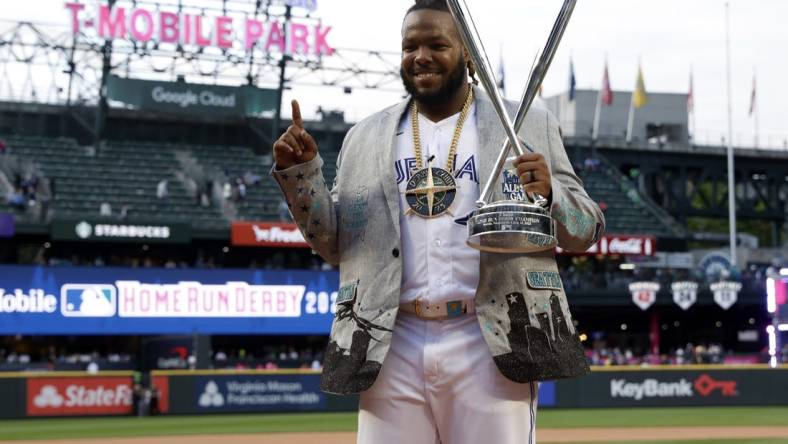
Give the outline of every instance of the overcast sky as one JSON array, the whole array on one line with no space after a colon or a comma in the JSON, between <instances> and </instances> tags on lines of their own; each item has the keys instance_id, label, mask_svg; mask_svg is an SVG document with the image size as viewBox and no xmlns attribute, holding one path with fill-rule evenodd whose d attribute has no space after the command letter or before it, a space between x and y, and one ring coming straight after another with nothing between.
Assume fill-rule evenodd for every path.
<instances>
[{"instance_id":1,"label":"overcast sky","mask_svg":"<svg viewBox=\"0 0 788 444\"><path fill-rule=\"evenodd\" d=\"M718 142L726 130L725 0L580 0L544 86L545 96L567 91L570 55L574 60L578 88L599 88L605 55L608 59L613 90L631 90L634 86L638 60L642 62L647 92L688 92L690 67L694 71L697 135L699 140ZM753 73L757 68L761 143L780 147L788 136L785 120L788 115L788 70L788 0L731 0L734 139L740 145L751 145L754 132L754 122L748 115ZM507 97L518 98L535 52L544 44L562 0L467 0L476 20L493 64L498 65L502 48L506 69ZM402 16L413 0L318 0L317 16L333 28L328 40L332 46L394 51L399 51ZM356 91L348 96L338 89L300 87L296 85L285 97L286 103L292 96L300 100L307 115L319 106L344 109L349 120L357 120L400 99L401 92ZM62 0L29 0L4 9L1 18L69 24L69 17Z\"/></svg>"}]
</instances>

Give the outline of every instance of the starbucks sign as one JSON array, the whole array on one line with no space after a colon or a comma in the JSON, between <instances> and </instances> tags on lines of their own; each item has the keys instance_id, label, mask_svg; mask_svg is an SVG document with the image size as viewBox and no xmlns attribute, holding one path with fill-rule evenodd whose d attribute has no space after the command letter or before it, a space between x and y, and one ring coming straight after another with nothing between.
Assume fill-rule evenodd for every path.
<instances>
[{"instance_id":1,"label":"starbucks sign","mask_svg":"<svg viewBox=\"0 0 788 444\"><path fill-rule=\"evenodd\" d=\"M126 242L164 243L188 243L191 239L191 227L185 224L139 223L98 221L92 220L58 220L53 222L51 232L53 240L89 241Z\"/></svg>"}]
</instances>

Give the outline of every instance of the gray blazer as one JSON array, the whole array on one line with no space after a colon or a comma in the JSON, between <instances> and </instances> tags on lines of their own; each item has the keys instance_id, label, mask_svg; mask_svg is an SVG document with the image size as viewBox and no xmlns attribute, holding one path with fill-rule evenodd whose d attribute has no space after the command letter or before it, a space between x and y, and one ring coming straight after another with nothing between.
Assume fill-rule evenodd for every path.
<instances>
[{"instance_id":1,"label":"gray blazer","mask_svg":"<svg viewBox=\"0 0 788 444\"><path fill-rule=\"evenodd\" d=\"M374 383L389 348L398 310L402 270L399 195L395 175L396 134L400 120L408 108L409 99L362 120L348 132L337 162L337 179L332 189L327 188L322 172L323 162L319 155L312 161L271 173L282 189L297 224L312 248L331 264L339 265L340 286L336 313L325 358L321 387L326 392L341 394L356 393L366 390ZM589 370L575 330L553 252L532 255L481 253L480 279L475 298L478 321L495 363L505 377L520 383L578 376ZM532 107L519 134L531 148L544 155L553 175L552 216L556 220L559 245L566 250L586 251L604 231L604 218L597 204L590 199L572 168L564 148L557 120L545 110ZM483 90L475 88L479 139L478 165L481 182L490 177L505 133L489 98ZM494 201L509 197L513 179L502 175L495 187ZM515 104L509 102L509 113L514 114Z\"/></svg>"}]
</instances>

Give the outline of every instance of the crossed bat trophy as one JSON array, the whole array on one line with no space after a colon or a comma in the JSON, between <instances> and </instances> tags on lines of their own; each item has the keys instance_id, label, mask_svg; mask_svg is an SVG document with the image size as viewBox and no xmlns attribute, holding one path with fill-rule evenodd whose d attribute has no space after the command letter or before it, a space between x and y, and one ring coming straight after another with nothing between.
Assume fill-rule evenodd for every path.
<instances>
[{"instance_id":1,"label":"crossed bat trophy","mask_svg":"<svg viewBox=\"0 0 788 444\"><path fill-rule=\"evenodd\" d=\"M476 210L468 220L468 245L482 251L497 253L532 253L553 249L557 244L554 222L547 207L549 202L544 197L527 193L526 200L509 200L490 203L495 179L501 174L509 153L512 148L518 156L525 154L527 146L516 136L534 100L556 52L572 14L577 0L565 0L545 46L532 69L513 121L508 114L502 97L492 73L492 68L465 0L446 0L463 41L475 66L482 85L491 98L493 106L505 130L507 138L503 142L494 170L482 189Z\"/></svg>"}]
</instances>

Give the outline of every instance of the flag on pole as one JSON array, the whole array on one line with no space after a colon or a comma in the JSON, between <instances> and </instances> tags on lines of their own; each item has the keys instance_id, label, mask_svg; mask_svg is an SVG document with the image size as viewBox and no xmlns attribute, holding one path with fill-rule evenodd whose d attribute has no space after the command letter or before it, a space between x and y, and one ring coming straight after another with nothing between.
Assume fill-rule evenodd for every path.
<instances>
[{"instance_id":1,"label":"flag on pole","mask_svg":"<svg viewBox=\"0 0 788 444\"><path fill-rule=\"evenodd\" d=\"M602 86L601 99L602 104L610 107L613 103L614 98L610 83L609 76L608 66L606 60L604 69Z\"/></svg>"},{"instance_id":2,"label":"flag on pole","mask_svg":"<svg viewBox=\"0 0 788 444\"><path fill-rule=\"evenodd\" d=\"M504 97L505 95L505 69L503 55L503 49L501 48L500 62L499 66L498 81L498 87Z\"/></svg>"},{"instance_id":3,"label":"flag on pole","mask_svg":"<svg viewBox=\"0 0 788 444\"><path fill-rule=\"evenodd\" d=\"M576 96L576 80L573 61L570 57L570 67L569 90L569 101L574 101Z\"/></svg>"},{"instance_id":4,"label":"flag on pole","mask_svg":"<svg viewBox=\"0 0 788 444\"><path fill-rule=\"evenodd\" d=\"M639 64L638 70L638 74L636 83L636 87L632 98L634 107L638 109L644 106L648 103L649 99L646 90L642 68Z\"/></svg>"},{"instance_id":5,"label":"flag on pole","mask_svg":"<svg viewBox=\"0 0 788 444\"><path fill-rule=\"evenodd\" d=\"M687 99L687 110L690 115L694 112L694 90L693 73L691 69L690 73L689 88Z\"/></svg>"},{"instance_id":6,"label":"flag on pole","mask_svg":"<svg viewBox=\"0 0 788 444\"><path fill-rule=\"evenodd\" d=\"M592 140L597 141L598 140L600 125L602 110L602 104L609 106L613 104L613 93L610 84L607 59L606 55L603 74L602 84L599 90L596 105L592 130Z\"/></svg>"},{"instance_id":7,"label":"flag on pole","mask_svg":"<svg viewBox=\"0 0 788 444\"><path fill-rule=\"evenodd\" d=\"M749 112L749 116L753 118L754 126L754 145L757 149L759 146L759 125L757 95L757 87L756 82L757 76L757 72L754 71L752 85L751 100Z\"/></svg>"}]
</instances>

